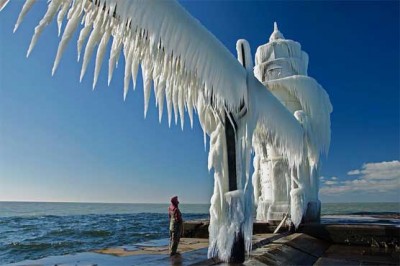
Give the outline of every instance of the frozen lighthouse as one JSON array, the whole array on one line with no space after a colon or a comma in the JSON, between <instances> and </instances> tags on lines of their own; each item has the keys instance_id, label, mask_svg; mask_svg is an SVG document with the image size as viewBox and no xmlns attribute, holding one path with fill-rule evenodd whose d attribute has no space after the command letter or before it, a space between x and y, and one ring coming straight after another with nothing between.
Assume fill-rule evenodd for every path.
<instances>
[{"instance_id":1,"label":"frozen lighthouse","mask_svg":"<svg viewBox=\"0 0 400 266\"><path fill-rule=\"evenodd\" d=\"M301 221L314 221L319 219L320 207L320 202L318 198L319 182L318 184L319 154L327 152L330 142L330 115L332 108L329 97L323 88L312 78L307 75L308 63L309 59L307 53L302 51L300 43L285 38L274 22L274 30L267 44L259 46L256 52L254 74L257 78L296 118L304 129L304 149L302 161L298 166L290 166L287 159L279 152L273 144L267 144L263 138L258 138L256 134L253 139L253 147L255 152L253 181L255 201L257 208L257 220L281 221L285 215L289 214L292 221L297 228Z\"/></svg>"}]
</instances>

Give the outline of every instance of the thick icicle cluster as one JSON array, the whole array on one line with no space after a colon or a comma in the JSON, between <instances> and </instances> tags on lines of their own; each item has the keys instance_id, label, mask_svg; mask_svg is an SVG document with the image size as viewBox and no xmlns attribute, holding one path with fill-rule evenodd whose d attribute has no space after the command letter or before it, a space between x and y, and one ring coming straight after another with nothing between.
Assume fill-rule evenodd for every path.
<instances>
[{"instance_id":1,"label":"thick icicle cluster","mask_svg":"<svg viewBox=\"0 0 400 266\"><path fill-rule=\"evenodd\" d=\"M290 166L297 166L301 163L303 154L302 152L296 153L292 151L303 151L303 129L290 112L281 104L275 98L265 94L266 88L253 76L249 76L248 80L250 87L254 89L248 94L251 95L250 103L253 107L252 109L255 113L253 115L257 124L255 135L265 143L273 145L281 154L285 155Z\"/></svg>"},{"instance_id":2,"label":"thick icicle cluster","mask_svg":"<svg viewBox=\"0 0 400 266\"><path fill-rule=\"evenodd\" d=\"M238 130L236 133L236 139L237 169L236 173L237 177L237 190L229 191L228 178L228 163L226 149L226 141L224 128L224 124L230 121L219 121L210 135L209 169L214 168L214 192L211 200L209 234L210 236L209 257L217 256L224 261L228 261L231 253L233 243L239 232L243 234L246 250L250 253L252 242L253 216L253 189L251 181L249 177L249 165L251 157L251 146L252 126L248 126L249 117L239 121Z\"/></svg>"},{"instance_id":3,"label":"thick icicle cluster","mask_svg":"<svg viewBox=\"0 0 400 266\"><path fill-rule=\"evenodd\" d=\"M236 168L237 184L238 190L228 191L228 166L226 150L226 142L223 125L231 121L217 121L210 134L209 169L214 168L214 192L211 200L209 233L210 237L209 257L217 255L224 260L228 260L237 233L242 232L247 250L251 251L253 220L253 206L254 202L253 187L249 173L252 147L252 140L255 134L267 143L275 145L281 153L285 155L292 166L298 166L302 160L301 152L294 152L303 150L303 139L304 131L292 114L281 104L277 100L253 75L250 48L246 40L239 40L237 44L238 60L247 70L248 106L246 114L242 117L234 115L235 121L239 124L235 133L236 139Z\"/></svg>"},{"instance_id":4,"label":"thick icicle cluster","mask_svg":"<svg viewBox=\"0 0 400 266\"><path fill-rule=\"evenodd\" d=\"M146 114L152 86L153 85L157 105L159 105L159 119L163 118L164 98L167 106L169 124L171 123L173 110L176 124L179 118L183 128L185 109L189 114L192 126L193 112L196 108L199 99L211 102L218 106L224 106L230 110L237 109L245 98L246 90L246 72L224 46L197 21L192 18L181 6L174 1L128 1L106 0L93 1L87 0L53 0L49 2L47 12L36 28L27 55L31 53L38 39L46 26L56 17L60 36L62 29L62 24L66 15L67 20L58 49L52 72L54 74L60 62L63 53L74 32L79 28L79 24L83 25L80 30L77 46L79 60L84 49L80 79L84 77L89 62L97 46L93 84L95 88L108 43L112 39L111 51L109 61L108 80L110 84L114 69L122 52L125 58L124 83L124 99L127 95L131 79L135 88L139 65L142 69L145 109ZM16 23L16 30L36 0L27 0Z\"/></svg>"},{"instance_id":5,"label":"thick icicle cluster","mask_svg":"<svg viewBox=\"0 0 400 266\"><path fill-rule=\"evenodd\" d=\"M327 154L330 144L330 114L332 111L332 106L330 102L329 97L325 90L311 77L300 75L297 75L269 81L265 83L272 92L275 90L286 90L298 100L303 110L310 118L310 125L305 129L310 139L309 148L308 152L312 159L316 162L319 160L319 154L323 153Z\"/></svg>"}]
</instances>

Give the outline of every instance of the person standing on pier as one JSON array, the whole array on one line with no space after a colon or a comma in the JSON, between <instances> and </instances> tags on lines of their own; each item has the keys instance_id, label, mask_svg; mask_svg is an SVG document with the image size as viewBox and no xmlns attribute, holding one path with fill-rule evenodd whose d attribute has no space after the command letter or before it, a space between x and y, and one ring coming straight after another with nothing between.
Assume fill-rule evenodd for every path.
<instances>
[{"instance_id":1,"label":"person standing on pier","mask_svg":"<svg viewBox=\"0 0 400 266\"><path fill-rule=\"evenodd\" d=\"M175 196L171 198L171 204L168 209L169 213L170 225L169 224L170 238L170 256L172 256L178 254L177 251L178 246L180 239L183 227L183 224L182 215L178 207L179 203L178 198L179 197Z\"/></svg>"}]
</instances>

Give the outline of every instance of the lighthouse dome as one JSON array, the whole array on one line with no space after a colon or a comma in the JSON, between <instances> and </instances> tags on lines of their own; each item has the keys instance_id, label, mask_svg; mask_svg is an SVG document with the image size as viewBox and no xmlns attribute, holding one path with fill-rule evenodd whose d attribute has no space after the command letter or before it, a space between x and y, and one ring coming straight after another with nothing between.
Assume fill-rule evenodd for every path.
<instances>
[{"instance_id":1,"label":"lighthouse dome","mask_svg":"<svg viewBox=\"0 0 400 266\"><path fill-rule=\"evenodd\" d=\"M274 29L269 39L269 42L258 47L255 56L255 62L256 64L254 70L256 77L262 82L286 77L294 75L307 75L308 61L308 54L302 51L300 43L292 40L286 39L280 31L276 22L274 22Z\"/></svg>"}]
</instances>

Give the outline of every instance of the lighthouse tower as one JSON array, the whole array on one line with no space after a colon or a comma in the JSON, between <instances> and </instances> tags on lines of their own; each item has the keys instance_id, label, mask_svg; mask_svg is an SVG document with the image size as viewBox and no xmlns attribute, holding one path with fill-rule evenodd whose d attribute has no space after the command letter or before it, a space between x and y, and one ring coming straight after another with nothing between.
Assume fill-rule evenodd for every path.
<instances>
[{"instance_id":1,"label":"lighthouse tower","mask_svg":"<svg viewBox=\"0 0 400 266\"><path fill-rule=\"evenodd\" d=\"M303 162L298 166L289 166L287 162L272 144L268 144L260 140L254 140L254 147L255 153L253 182L255 197L255 202L257 206L257 219L272 222L281 220L288 213L296 227L302 221L314 221L319 219L320 209L320 203L318 199L319 183L319 154L328 149L330 140L330 114L332 110L329 97L325 91L313 78L309 77L307 73L309 58L306 52L302 51L301 46L298 42L286 39L279 30L276 22L268 43L258 47L255 57L254 74L295 117L304 128L306 145L304 149Z\"/></svg>"}]
</instances>

